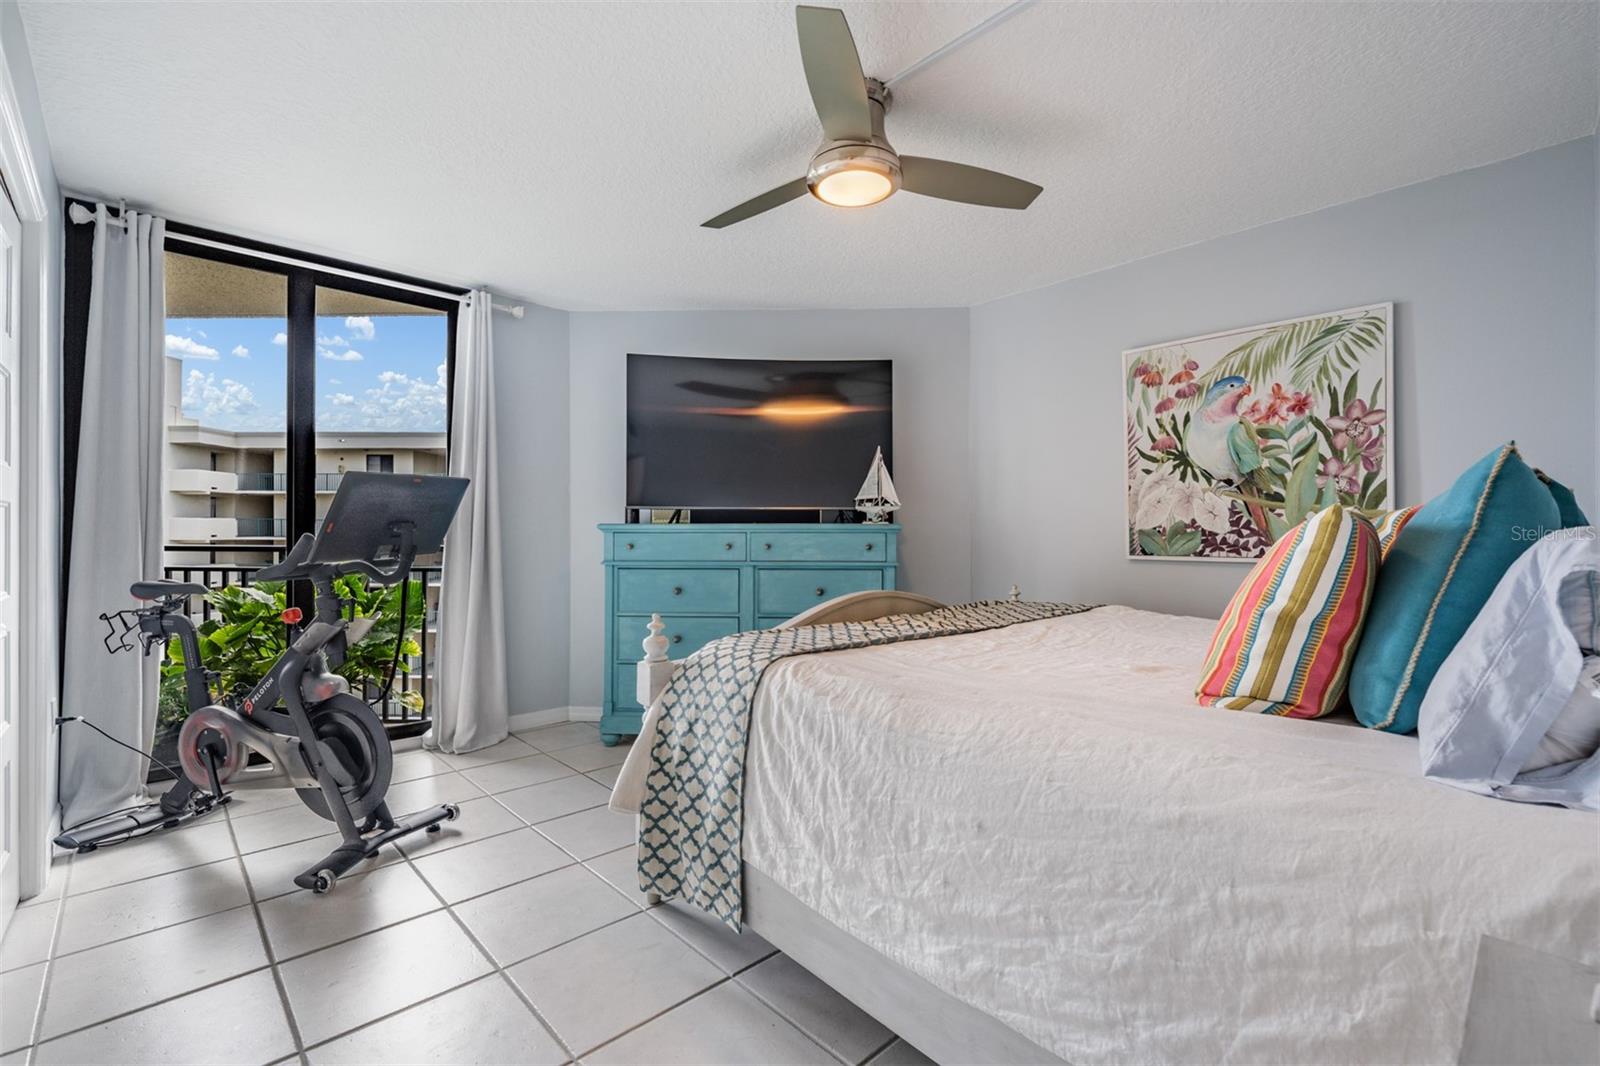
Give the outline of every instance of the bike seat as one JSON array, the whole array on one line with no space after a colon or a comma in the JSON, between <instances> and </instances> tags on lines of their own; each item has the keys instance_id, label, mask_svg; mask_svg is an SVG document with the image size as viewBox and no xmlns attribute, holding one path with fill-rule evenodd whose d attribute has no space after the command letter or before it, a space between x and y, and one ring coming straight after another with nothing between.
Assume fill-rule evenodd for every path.
<instances>
[{"instance_id":1,"label":"bike seat","mask_svg":"<svg viewBox=\"0 0 1600 1066\"><path fill-rule=\"evenodd\" d=\"M130 587L130 595L141 600L151 600L179 596L202 595L208 591L206 587L200 584L163 579L135 582Z\"/></svg>"}]
</instances>

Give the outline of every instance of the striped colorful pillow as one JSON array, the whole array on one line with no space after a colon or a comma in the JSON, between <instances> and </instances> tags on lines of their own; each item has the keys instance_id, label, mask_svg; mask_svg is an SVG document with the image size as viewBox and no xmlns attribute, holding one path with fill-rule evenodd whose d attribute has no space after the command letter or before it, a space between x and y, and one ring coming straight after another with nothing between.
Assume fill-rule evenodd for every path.
<instances>
[{"instance_id":1,"label":"striped colorful pillow","mask_svg":"<svg viewBox=\"0 0 1600 1066\"><path fill-rule=\"evenodd\" d=\"M1283 536L1256 565L1231 601L1214 634L1196 695L1199 704L1302 718L1320 717L1336 709L1342 697L1380 562L1379 537L1371 524L1353 511L1335 505L1314 514Z\"/></svg>"},{"instance_id":2,"label":"striped colorful pillow","mask_svg":"<svg viewBox=\"0 0 1600 1066\"><path fill-rule=\"evenodd\" d=\"M1378 513L1371 520L1379 539L1380 549L1380 560L1386 558L1402 530L1421 508L1421 505L1413 505L1409 507Z\"/></svg>"}]
</instances>

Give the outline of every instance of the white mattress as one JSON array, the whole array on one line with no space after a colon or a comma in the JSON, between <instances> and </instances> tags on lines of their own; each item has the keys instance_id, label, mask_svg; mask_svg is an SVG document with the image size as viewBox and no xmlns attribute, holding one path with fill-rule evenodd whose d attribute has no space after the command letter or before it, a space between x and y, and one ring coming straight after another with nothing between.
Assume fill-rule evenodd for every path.
<instances>
[{"instance_id":1,"label":"white mattress","mask_svg":"<svg viewBox=\"0 0 1600 1066\"><path fill-rule=\"evenodd\" d=\"M1600 824L1593 814L1496 801L1432 783L1419 776L1415 739L1368 731L1350 722L1272 718L1197 706L1190 695L1213 623L1107 606L1094 612L979 634L790 658L769 669L753 710L746 788L744 859L844 931L1071 1062L1453 1062L1459 1047L1476 945L1484 933L1593 964L1600 963Z\"/></svg>"}]
</instances>

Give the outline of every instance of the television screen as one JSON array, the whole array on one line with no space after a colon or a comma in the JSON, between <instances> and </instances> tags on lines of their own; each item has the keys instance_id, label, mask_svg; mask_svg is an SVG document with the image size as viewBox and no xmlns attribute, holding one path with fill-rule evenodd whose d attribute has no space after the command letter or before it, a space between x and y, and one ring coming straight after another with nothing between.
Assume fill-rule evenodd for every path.
<instances>
[{"instance_id":1,"label":"television screen","mask_svg":"<svg viewBox=\"0 0 1600 1066\"><path fill-rule=\"evenodd\" d=\"M892 431L892 361L782 361L702 358L631 354L627 358L627 503L628 507L712 509L850 509L878 446L890 462Z\"/></svg>"}]
</instances>

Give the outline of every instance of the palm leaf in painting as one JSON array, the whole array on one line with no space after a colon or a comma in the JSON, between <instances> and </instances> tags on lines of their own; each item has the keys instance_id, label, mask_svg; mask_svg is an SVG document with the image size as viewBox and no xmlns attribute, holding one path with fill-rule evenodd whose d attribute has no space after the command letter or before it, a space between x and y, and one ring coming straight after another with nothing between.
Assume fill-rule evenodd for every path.
<instances>
[{"instance_id":1,"label":"palm leaf in painting","mask_svg":"<svg viewBox=\"0 0 1600 1066\"><path fill-rule=\"evenodd\" d=\"M1290 385L1299 392L1320 389L1350 375L1368 352L1383 349L1386 321L1379 315L1363 315L1352 319L1340 319L1325 327L1303 345L1295 355L1290 374Z\"/></svg>"},{"instance_id":2,"label":"palm leaf in painting","mask_svg":"<svg viewBox=\"0 0 1600 1066\"><path fill-rule=\"evenodd\" d=\"M1272 378L1305 347L1330 327L1342 321L1335 314L1292 322L1264 331L1227 353L1199 378L1199 398L1217 381L1225 377L1240 376L1253 383L1259 384Z\"/></svg>"},{"instance_id":3,"label":"palm leaf in painting","mask_svg":"<svg viewBox=\"0 0 1600 1066\"><path fill-rule=\"evenodd\" d=\"M1189 405L1198 404L1211 385L1222 378L1237 375L1258 386L1277 377L1287 365L1291 387L1297 391L1320 390L1345 379L1368 351L1382 348L1386 323L1380 315L1360 315L1354 318L1326 315L1293 322L1264 331L1227 353L1198 379L1200 389Z\"/></svg>"}]
</instances>

